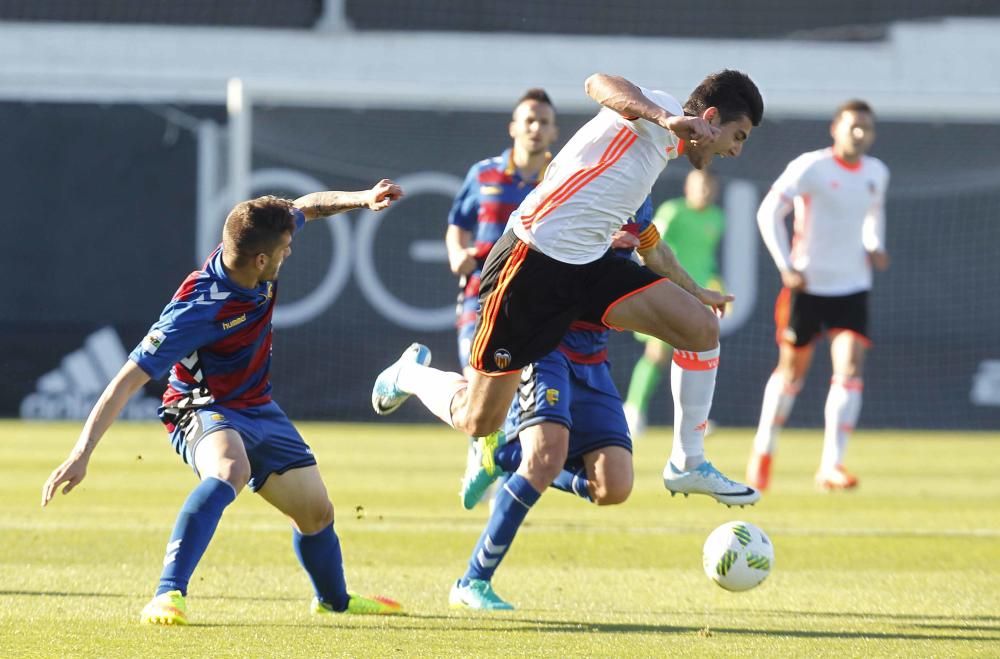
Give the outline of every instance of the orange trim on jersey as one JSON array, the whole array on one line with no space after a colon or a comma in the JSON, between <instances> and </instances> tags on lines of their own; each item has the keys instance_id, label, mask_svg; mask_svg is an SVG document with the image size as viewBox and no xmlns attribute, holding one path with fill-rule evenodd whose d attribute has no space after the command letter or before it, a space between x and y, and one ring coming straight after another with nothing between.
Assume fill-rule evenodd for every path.
<instances>
[{"instance_id":1,"label":"orange trim on jersey","mask_svg":"<svg viewBox=\"0 0 1000 659\"><path fill-rule=\"evenodd\" d=\"M841 333L847 333L853 335L855 339L862 343L866 348L871 348L873 344L869 338L858 332L850 329L842 328L831 328L828 332L828 334L831 339Z\"/></svg>"},{"instance_id":2,"label":"orange trim on jersey","mask_svg":"<svg viewBox=\"0 0 1000 659\"><path fill-rule=\"evenodd\" d=\"M653 247L660 242L661 236L656 226L651 224L639 235L640 243L638 249L645 250Z\"/></svg>"},{"instance_id":3,"label":"orange trim on jersey","mask_svg":"<svg viewBox=\"0 0 1000 659\"><path fill-rule=\"evenodd\" d=\"M637 135L630 131L628 127L623 127L613 138L597 163L579 170L572 175L561 185L540 203L533 212L521 217L522 225L527 229L540 220L605 171L619 159L637 139Z\"/></svg>"},{"instance_id":4,"label":"orange trim on jersey","mask_svg":"<svg viewBox=\"0 0 1000 659\"><path fill-rule=\"evenodd\" d=\"M679 156L684 154L686 147L686 142L683 140L679 140L679 142L677 148L677 155Z\"/></svg>"},{"instance_id":5,"label":"orange trim on jersey","mask_svg":"<svg viewBox=\"0 0 1000 659\"><path fill-rule=\"evenodd\" d=\"M526 258L529 249L526 243L519 242L513 249L499 276L497 286L487 299L483 307L480 325L477 329L470 355L470 365L477 370L482 370L482 359L486 346L493 331L502 298L514 276Z\"/></svg>"},{"instance_id":6,"label":"orange trim on jersey","mask_svg":"<svg viewBox=\"0 0 1000 659\"><path fill-rule=\"evenodd\" d=\"M638 289L632 291L610 303L602 315L601 322L609 328L618 331L623 331L623 328L610 324L607 319L608 314L621 302L652 287L665 281L670 281L666 278L663 278L650 283Z\"/></svg>"},{"instance_id":7,"label":"orange trim on jersey","mask_svg":"<svg viewBox=\"0 0 1000 659\"><path fill-rule=\"evenodd\" d=\"M857 162L853 163L848 162L835 154L833 154L832 157L835 163L845 170L852 171L856 171L860 169L862 165L862 161L859 159Z\"/></svg>"},{"instance_id":8,"label":"orange trim on jersey","mask_svg":"<svg viewBox=\"0 0 1000 659\"><path fill-rule=\"evenodd\" d=\"M581 188L602 173L616 161L624 151L621 147L624 143L626 150L638 138L624 126L613 139L602 155L600 160L594 165L580 169L572 175L537 207L534 212L522 218L522 222L526 229L557 207Z\"/></svg>"},{"instance_id":9,"label":"orange trim on jersey","mask_svg":"<svg viewBox=\"0 0 1000 659\"><path fill-rule=\"evenodd\" d=\"M675 348L673 351L673 361L683 369L700 371L711 370L717 368L719 363L719 356L707 359L702 359L699 353L692 351L679 350Z\"/></svg>"}]
</instances>

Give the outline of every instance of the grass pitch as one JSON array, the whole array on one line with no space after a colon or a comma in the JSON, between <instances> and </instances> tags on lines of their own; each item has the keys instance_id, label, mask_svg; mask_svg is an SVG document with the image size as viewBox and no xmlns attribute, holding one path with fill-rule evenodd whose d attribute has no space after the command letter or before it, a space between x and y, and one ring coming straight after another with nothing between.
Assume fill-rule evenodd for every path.
<instances>
[{"instance_id":1,"label":"grass pitch","mask_svg":"<svg viewBox=\"0 0 1000 659\"><path fill-rule=\"evenodd\" d=\"M849 464L862 478L859 491L826 495L813 491L812 476L820 451L820 432L785 431L771 490L755 508L729 509L703 497L669 498L658 477L669 448L666 431L652 431L636 445L636 488L627 504L602 509L552 490L537 504L494 580L498 593L519 606L513 613L477 614L451 611L446 603L449 584L460 576L487 514L485 508L463 512L456 496L466 442L454 431L428 426L301 424L301 430L316 451L334 502L350 585L359 592L387 594L402 601L410 614L399 618L311 617L307 609L312 590L291 551L289 527L278 513L247 491L230 507L190 586L188 628L153 628L137 625L138 613L152 593L173 519L195 478L174 454L158 424L117 424L96 452L86 481L67 497L59 495L45 512L39 508L40 485L73 444L80 424L42 424L0 421L0 584L0 656L637 656L997 656L1000 645L1000 434L859 432L852 441ZM775 543L777 567L763 586L743 594L727 593L708 581L700 569L701 544L715 525L741 518L761 526ZM708 439L708 454L723 471L741 476L752 433L724 428Z\"/></svg>"}]
</instances>

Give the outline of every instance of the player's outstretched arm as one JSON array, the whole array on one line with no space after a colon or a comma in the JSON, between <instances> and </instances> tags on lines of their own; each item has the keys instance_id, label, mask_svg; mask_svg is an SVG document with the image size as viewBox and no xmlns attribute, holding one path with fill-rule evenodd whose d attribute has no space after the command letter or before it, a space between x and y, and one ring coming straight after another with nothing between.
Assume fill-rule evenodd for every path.
<instances>
[{"instance_id":1,"label":"player's outstretched arm","mask_svg":"<svg viewBox=\"0 0 1000 659\"><path fill-rule=\"evenodd\" d=\"M383 179L370 189L356 192L326 191L310 193L297 199L293 202L294 206L303 212L307 221L321 218L360 208L367 208L374 211L380 211L390 206L393 201L397 200L403 196L403 191L399 186L389 179Z\"/></svg>"},{"instance_id":2,"label":"player's outstretched arm","mask_svg":"<svg viewBox=\"0 0 1000 659\"><path fill-rule=\"evenodd\" d=\"M721 316L725 313L726 305L734 300L735 296L699 286L684 269L680 264L673 252L661 239L653 247L638 251L646 266L658 274L664 276L691 294L704 304L712 308Z\"/></svg>"},{"instance_id":3,"label":"player's outstretched arm","mask_svg":"<svg viewBox=\"0 0 1000 659\"><path fill-rule=\"evenodd\" d=\"M646 97L638 86L623 77L599 73L589 76L585 83L586 93L598 103L630 119L641 118L656 124L674 133L678 138L695 143L709 143L719 135L720 131L703 117L685 116L675 116Z\"/></svg>"},{"instance_id":4,"label":"player's outstretched arm","mask_svg":"<svg viewBox=\"0 0 1000 659\"><path fill-rule=\"evenodd\" d=\"M94 406L77 441L66 460L53 471L43 486L41 504L43 508L52 499L58 487L64 483L63 493L67 494L83 480L90 457L101 438L121 412L129 398L148 382L150 377L130 359L121 369L108 385Z\"/></svg>"}]
</instances>

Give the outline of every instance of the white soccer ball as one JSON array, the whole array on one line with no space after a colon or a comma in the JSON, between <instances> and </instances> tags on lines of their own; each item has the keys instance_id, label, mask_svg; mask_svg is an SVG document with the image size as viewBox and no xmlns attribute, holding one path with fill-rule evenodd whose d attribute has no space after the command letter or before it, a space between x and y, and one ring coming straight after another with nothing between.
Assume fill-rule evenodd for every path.
<instances>
[{"instance_id":1,"label":"white soccer ball","mask_svg":"<svg viewBox=\"0 0 1000 659\"><path fill-rule=\"evenodd\" d=\"M752 524L742 521L732 521L716 528L708 537L703 548L703 565L706 575L713 581L723 588L730 591L744 591L753 588L766 579L774 565L774 550L769 538L762 530Z\"/></svg>"}]
</instances>

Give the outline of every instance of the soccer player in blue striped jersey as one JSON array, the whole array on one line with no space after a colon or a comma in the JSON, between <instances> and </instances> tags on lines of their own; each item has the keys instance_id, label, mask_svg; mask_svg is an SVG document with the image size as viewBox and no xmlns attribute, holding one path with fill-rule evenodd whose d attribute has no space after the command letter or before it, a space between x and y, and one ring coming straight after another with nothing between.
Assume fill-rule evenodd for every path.
<instances>
[{"instance_id":1,"label":"soccer player in blue striped jersey","mask_svg":"<svg viewBox=\"0 0 1000 659\"><path fill-rule=\"evenodd\" d=\"M188 276L93 408L69 457L51 473L43 488L42 505L47 505L61 484L67 494L83 480L92 452L131 396L151 380L170 374L159 415L175 450L193 469L199 480L182 507L167 545L161 576L153 598L142 611L140 621L152 624L187 625L186 598L188 584L226 508L246 485L292 520L293 546L314 587L313 613L391 614L401 611L399 604L385 598L357 596L346 589L340 543L333 527L334 511L311 450L279 406L272 400L269 375L273 313L280 267L291 252L292 237L308 221L363 207L380 211L402 196L402 189L385 179L369 190L354 192L316 192L293 201L267 196L237 204L226 219L222 242L200 269Z\"/></svg>"},{"instance_id":2,"label":"soccer player in blue striped jersey","mask_svg":"<svg viewBox=\"0 0 1000 659\"><path fill-rule=\"evenodd\" d=\"M608 327L575 320L556 350L522 370L519 391L513 402L503 432L476 441L481 467L463 482L463 505L468 508L500 473L514 473L498 491L489 520L472 553L465 575L453 584L449 597L451 607L485 610L509 610L515 608L494 592L491 580L531 507L549 485L600 505L622 504L629 496L633 485L632 444L620 395L613 382L607 357ZM618 256L631 259L635 247L645 250L659 242L659 234L652 224L652 202L648 197L612 244Z\"/></svg>"}]
</instances>

